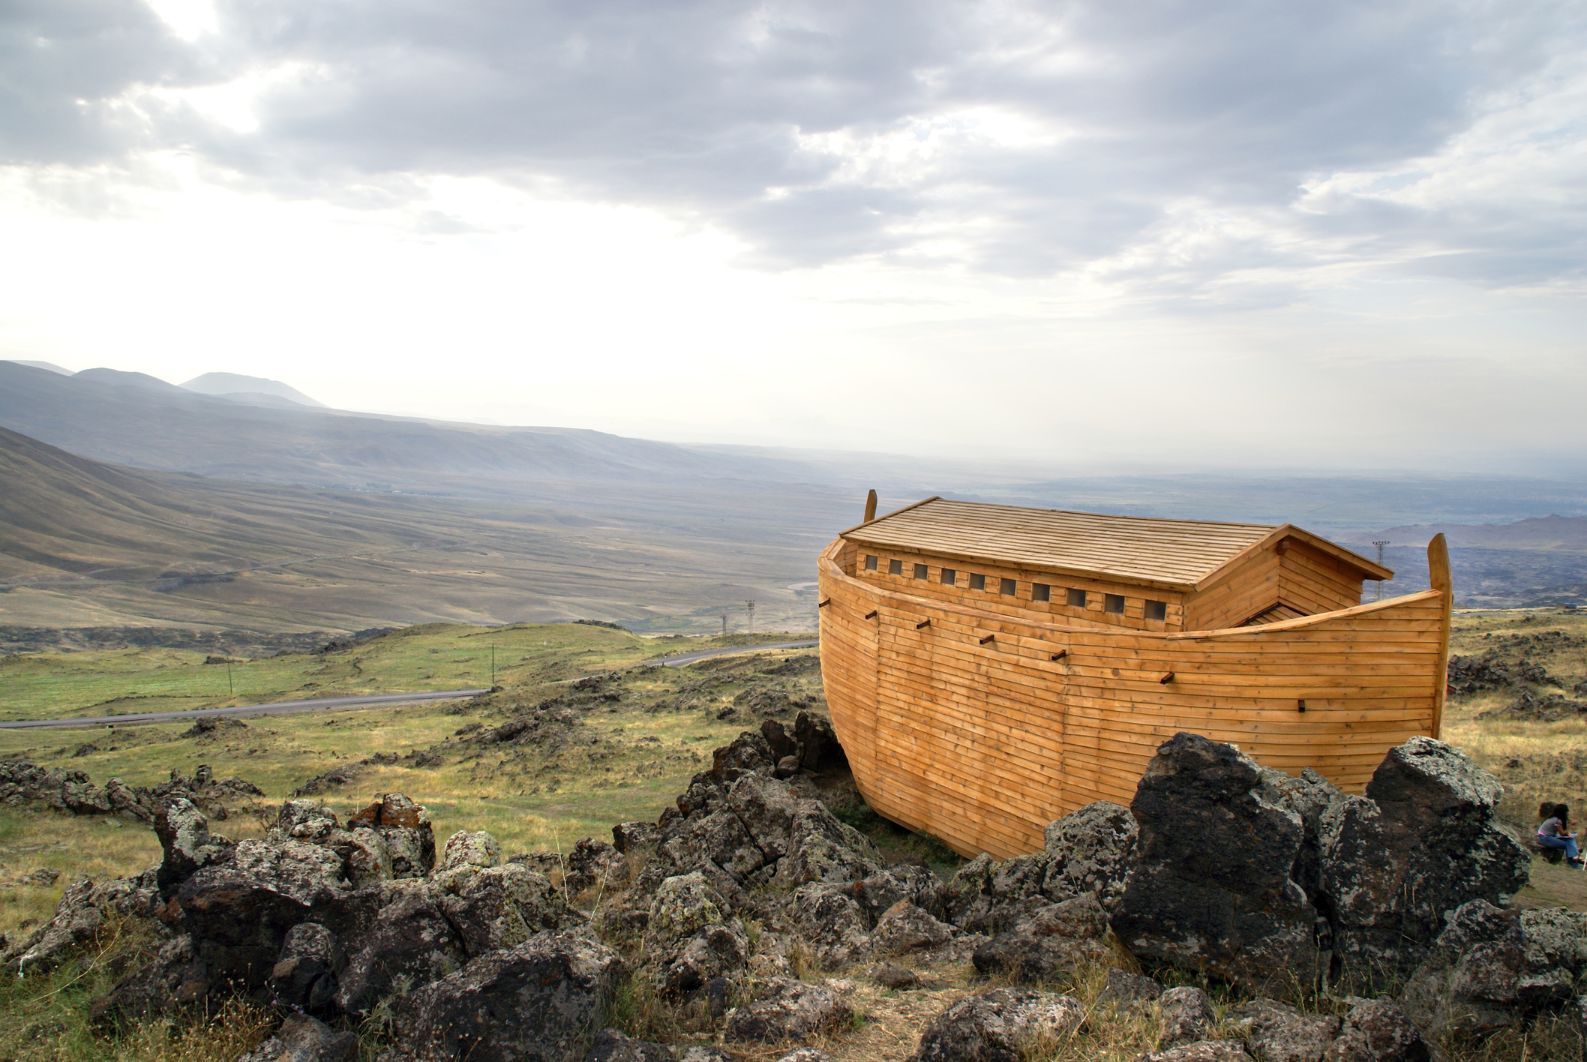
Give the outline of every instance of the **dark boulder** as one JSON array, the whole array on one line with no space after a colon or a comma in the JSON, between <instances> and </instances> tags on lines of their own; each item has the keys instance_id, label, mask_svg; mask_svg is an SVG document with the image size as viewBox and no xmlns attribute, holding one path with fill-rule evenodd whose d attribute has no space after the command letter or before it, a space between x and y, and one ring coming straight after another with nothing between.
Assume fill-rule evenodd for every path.
<instances>
[{"instance_id":1,"label":"dark boulder","mask_svg":"<svg viewBox=\"0 0 1587 1062\"><path fill-rule=\"evenodd\" d=\"M357 1057L358 1039L353 1032L334 1030L312 1016L301 1014L295 1014L286 1018L272 1037L241 1058L238 1062L340 1062Z\"/></svg>"},{"instance_id":2,"label":"dark boulder","mask_svg":"<svg viewBox=\"0 0 1587 1062\"><path fill-rule=\"evenodd\" d=\"M1107 914L1094 896L1087 894L1041 907L1015 923L1013 927L976 948L973 954L974 966L983 974L1006 973L1019 983L1027 983L1056 980L1106 960L1111 955Z\"/></svg>"},{"instance_id":3,"label":"dark boulder","mask_svg":"<svg viewBox=\"0 0 1587 1062\"><path fill-rule=\"evenodd\" d=\"M393 882L370 890L368 895L358 897L360 906L367 909L342 935L349 953L346 967L341 971L336 1003L343 1010L358 1017L369 1013L377 1003L405 986L422 985L455 973L466 961L463 942L426 885L419 882Z\"/></svg>"},{"instance_id":4,"label":"dark boulder","mask_svg":"<svg viewBox=\"0 0 1587 1062\"><path fill-rule=\"evenodd\" d=\"M610 949L575 933L543 933L515 947L476 958L463 969L416 990L400 1010L395 1027L401 1054L413 1058L467 1058L475 1062L506 1062L511 1059L556 1062L583 1057L606 1020L612 998L623 975L622 963Z\"/></svg>"},{"instance_id":5,"label":"dark boulder","mask_svg":"<svg viewBox=\"0 0 1587 1062\"><path fill-rule=\"evenodd\" d=\"M1500 906L1527 882L1530 859L1525 849L1497 825L1496 810L1502 789L1497 781L1458 750L1430 738L1414 738L1391 750L1375 773L1364 798L1343 798L1323 813L1320 888L1333 921L1333 941L1345 983L1392 982L1411 973L1444 927L1445 914L1476 898Z\"/></svg>"},{"instance_id":6,"label":"dark boulder","mask_svg":"<svg viewBox=\"0 0 1587 1062\"><path fill-rule=\"evenodd\" d=\"M1000 988L962 999L937 1016L924 1030L913 1062L1019 1062L1040 1052L1042 1046L1080 1027L1085 1015L1084 1007L1072 997L1012 988Z\"/></svg>"},{"instance_id":7,"label":"dark boulder","mask_svg":"<svg viewBox=\"0 0 1587 1062\"><path fill-rule=\"evenodd\" d=\"M583 1062L673 1062L674 1056L671 1050L662 1044L634 1039L614 1029L604 1029L596 1038Z\"/></svg>"},{"instance_id":8,"label":"dark boulder","mask_svg":"<svg viewBox=\"0 0 1587 1062\"><path fill-rule=\"evenodd\" d=\"M1140 830L1135 863L1111 924L1125 946L1138 957L1179 966L1255 990L1314 983L1318 975L1319 955L1314 936L1318 913L1291 875L1305 837L1301 816L1263 797L1263 769L1233 747L1183 732L1162 745L1144 773L1131 808Z\"/></svg>"},{"instance_id":9,"label":"dark boulder","mask_svg":"<svg viewBox=\"0 0 1587 1062\"><path fill-rule=\"evenodd\" d=\"M1501 909L1476 899L1458 908L1402 991L1399 1002L1406 1015L1430 1041L1459 1041L1479 1039L1500 1029L1528 1025L1544 1012L1561 1013L1573 1003L1583 972L1581 934L1587 926L1587 916L1567 911L1518 911Z\"/></svg>"},{"instance_id":10,"label":"dark boulder","mask_svg":"<svg viewBox=\"0 0 1587 1062\"><path fill-rule=\"evenodd\" d=\"M1202 989L1191 986L1180 986L1164 990L1156 1000L1162 1028L1161 1046L1171 1046L1205 1040L1216 1021L1210 998Z\"/></svg>"},{"instance_id":11,"label":"dark boulder","mask_svg":"<svg viewBox=\"0 0 1587 1062\"><path fill-rule=\"evenodd\" d=\"M839 992L825 985L811 984L787 978L778 978L771 981L764 992L751 1003L728 1012L725 1033L727 1041L773 1043L803 1039L840 1028L852 1019L852 1011Z\"/></svg>"},{"instance_id":12,"label":"dark boulder","mask_svg":"<svg viewBox=\"0 0 1587 1062\"><path fill-rule=\"evenodd\" d=\"M1324 1062L1428 1062L1432 1054L1421 1033L1400 1008L1389 999L1347 999L1350 1008L1342 1020L1339 1034L1323 1055Z\"/></svg>"},{"instance_id":13,"label":"dark boulder","mask_svg":"<svg viewBox=\"0 0 1587 1062\"><path fill-rule=\"evenodd\" d=\"M333 1008L338 985L337 972L345 961L341 948L334 935L325 926L312 922L302 922L287 931L279 957L270 974L271 995L277 1004L289 1010L326 1014Z\"/></svg>"},{"instance_id":14,"label":"dark boulder","mask_svg":"<svg viewBox=\"0 0 1587 1062\"><path fill-rule=\"evenodd\" d=\"M941 921L908 899L900 899L878 918L871 937L871 950L878 955L889 956L937 948L951 940L958 933L955 928Z\"/></svg>"},{"instance_id":15,"label":"dark boulder","mask_svg":"<svg viewBox=\"0 0 1587 1062\"><path fill-rule=\"evenodd\" d=\"M1264 1062L1320 1062L1340 1030L1340 1018L1326 1014L1308 1014L1282 1003L1266 998L1246 1002L1235 1008L1231 1015L1232 1025L1244 1039L1250 1052Z\"/></svg>"}]
</instances>

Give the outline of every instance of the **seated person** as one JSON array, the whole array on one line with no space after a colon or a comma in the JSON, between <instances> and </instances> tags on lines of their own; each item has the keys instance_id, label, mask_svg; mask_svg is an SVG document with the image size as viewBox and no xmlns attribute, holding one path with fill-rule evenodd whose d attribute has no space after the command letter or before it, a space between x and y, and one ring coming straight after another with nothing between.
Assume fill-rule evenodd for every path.
<instances>
[{"instance_id":1,"label":"seated person","mask_svg":"<svg viewBox=\"0 0 1587 1062\"><path fill-rule=\"evenodd\" d=\"M1543 820L1537 829L1537 843L1542 847L1562 849L1569 865L1580 869L1585 865L1581 857L1575 835L1569 832L1568 821L1568 805L1557 803L1545 803L1540 806L1539 813Z\"/></svg>"}]
</instances>

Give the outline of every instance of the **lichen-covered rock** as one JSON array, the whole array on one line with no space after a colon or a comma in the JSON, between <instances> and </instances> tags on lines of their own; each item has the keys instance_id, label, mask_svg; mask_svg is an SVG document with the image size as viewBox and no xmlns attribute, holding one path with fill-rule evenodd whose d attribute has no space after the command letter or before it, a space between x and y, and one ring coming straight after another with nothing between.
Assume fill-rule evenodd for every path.
<instances>
[{"instance_id":1,"label":"lichen-covered rock","mask_svg":"<svg viewBox=\"0 0 1587 1062\"><path fill-rule=\"evenodd\" d=\"M775 1043L806 1038L841 1027L851 1021L852 1011L839 992L828 986L789 979L779 979L771 982L755 1001L727 1012L725 1036L728 1041Z\"/></svg>"},{"instance_id":2,"label":"lichen-covered rock","mask_svg":"<svg viewBox=\"0 0 1587 1062\"><path fill-rule=\"evenodd\" d=\"M1269 999L1259 999L1243 1003L1232 1012L1233 1025L1242 1035L1250 1052L1264 1062L1319 1062L1335 1039L1340 1027L1340 1018L1326 1014L1307 1014L1285 1004Z\"/></svg>"},{"instance_id":3,"label":"lichen-covered rock","mask_svg":"<svg viewBox=\"0 0 1587 1062\"><path fill-rule=\"evenodd\" d=\"M343 935L349 954L346 966L341 973L336 1002L343 1011L356 1016L365 1015L380 1001L402 988L422 985L450 975L461 967L466 959L464 944L425 883L400 881L377 888L365 901L373 910Z\"/></svg>"},{"instance_id":4,"label":"lichen-covered rock","mask_svg":"<svg viewBox=\"0 0 1587 1062\"><path fill-rule=\"evenodd\" d=\"M513 948L478 957L461 970L416 990L398 1013L395 1036L403 1054L415 1058L467 1058L475 1062L505 1062L509 1060L540 1060L554 1062L583 1057L607 1019L608 1008L624 972L621 962L613 951L574 932L540 934Z\"/></svg>"},{"instance_id":5,"label":"lichen-covered rock","mask_svg":"<svg viewBox=\"0 0 1587 1062\"><path fill-rule=\"evenodd\" d=\"M484 831L457 831L445 843L441 865L443 870L453 870L462 867L490 868L501 863L501 849L493 836Z\"/></svg>"},{"instance_id":6,"label":"lichen-covered rock","mask_svg":"<svg viewBox=\"0 0 1587 1062\"><path fill-rule=\"evenodd\" d=\"M617 824L612 829L614 846L618 852L625 854L655 845L659 835L658 828L652 823L634 821Z\"/></svg>"},{"instance_id":7,"label":"lichen-covered rock","mask_svg":"<svg viewBox=\"0 0 1587 1062\"><path fill-rule=\"evenodd\" d=\"M1263 769L1235 748L1183 732L1162 745L1142 776L1131 808L1140 830L1134 866L1111 924L1122 942L1134 955L1217 977L1252 990L1314 983L1318 976L1320 959L1314 935L1318 912L1289 874L1300 853L1305 831L1299 814L1273 804L1262 795Z\"/></svg>"},{"instance_id":8,"label":"lichen-covered rock","mask_svg":"<svg viewBox=\"0 0 1587 1062\"><path fill-rule=\"evenodd\" d=\"M1342 1020L1338 1035L1323 1054L1324 1062L1429 1062L1431 1052L1420 1032L1400 1008L1389 999L1349 999L1350 1008Z\"/></svg>"},{"instance_id":9,"label":"lichen-covered rock","mask_svg":"<svg viewBox=\"0 0 1587 1062\"><path fill-rule=\"evenodd\" d=\"M1587 921L1580 913L1562 910L1508 911L1476 899L1453 911L1446 927L1402 991L1399 1002L1406 1015L1428 1039L1458 1041L1482 1037L1499 1029L1528 1025L1543 1013L1561 1013L1574 1004L1584 971L1582 933Z\"/></svg>"},{"instance_id":10,"label":"lichen-covered rock","mask_svg":"<svg viewBox=\"0 0 1587 1062\"><path fill-rule=\"evenodd\" d=\"M331 810L321 803L308 800L295 799L284 802L279 811L273 829L273 835L308 842L323 842L341 828L338 818Z\"/></svg>"},{"instance_id":11,"label":"lichen-covered rock","mask_svg":"<svg viewBox=\"0 0 1587 1062\"><path fill-rule=\"evenodd\" d=\"M1112 967L1107 973L1105 984L1098 997L1098 1002L1112 1005L1117 1008L1127 1008L1155 1000L1161 996L1164 990L1162 985L1153 978Z\"/></svg>"},{"instance_id":12,"label":"lichen-covered rock","mask_svg":"<svg viewBox=\"0 0 1587 1062\"><path fill-rule=\"evenodd\" d=\"M213 988L207 966L199 956L191 938L183 932L164 942L153 960L131 970L105 995L93 1001L90 1007L90 1019L97 1026L105 1027L199 1005L208 998Z\"/></svg>"},{"instance_id":13,"label":"lichen-covered rock","mask_svg":"<svg viewBox=\"0 0 1587 1062\"><path fill-rule=\"evenodd\" d=\"M1474 900L1457 909L1450 917L1449 924L1405 986L1399 1000L1402 1009L1423 1034L1433 1040L1472 1038L1520 1023L1526 1013L1521 997L1521 982L1527 966L1522 924L1516 912L1502 910L1482 900Z\"/></svg>"},{"instance_id":14,"label":"lichen-covered rock","mask_svg":"<svg viewBox=\"0 0 1587 1062\"><path fill-rule=\"evenodd\" d=\"M312 1016L301 1014L288 1015L272 1037L241 1058L238 1062L338 1062L357 1057L358 1037L350 1031L336 1031Z\"/></svg>"},{"instance_id":15,"label":"lichen-covered rock","mask_svg":"<svg viewBox=\"0 0 1587 1062\"><path fill-rule=\"evenodd\" d=\"M924 1030L913 1062L1020 1062L1030 1054L1038 1053L1043 1043L1069 1033L1083 1023L1084 1007L1072 997L1004 987L962 999L937 1016Z\"/></svg>"},{"instance_id":16,"label":"lichen-covered rock","mask_svg":"<svg viewBox=\"0 0 1587 1062\"><path fill-rule=\"evenodd\" d=\"M338 985L337 972L344 960L339 943L329 929L316 922L304 922L292 927L286 934L279 957L270 974L271 993L277 1004L289 1010L326 1014L332 1009Z\"/></svg>"},{"instance_id":17,"label":"lichen-covered rock","mask_svg":"<svg viewBox=\"0 0 1587 1062\"><path fill-rule=\"evenodd\" d=\"M786 915L791 930L798 940L814 951L818 961L827 966L841 966L857 959L869 947L869 933L865 911L846 887L814 881L799 887L788 901Z\"/></svg>"},{"instance_id":18,"label":"lichen-covered rock","mask_svg":"<svg viewBox=\"0 0 1587 1062\"><path fill-rule=\"evenodd\" d=\"M1041 883L1042 895L1056 902L1087 894L1094 896L1105 910L1111 911L1122 897L1125 881L1139 833L1136 821L1128 809L1108 801L1099 801L1084 806L1050 824L1045 831L1045 852L1050 859Z\"/></svg>"},{"instance_id":19,"label":"lichen-covered rock","mask_svg":"<svg viewBox=\"0 0 1587 1062\"><path fill-rule=\"evenodd\" d=\"M871 937L871 948L877 955L896 955L935 948L947 943L956 933L955 928L937 919L928 912L907 899L901 899L885 911L877 921Z\"/></svg>"},{"instance_id":20,"label":"lichen-covered rock","mask_svg":"<svg viewBox=\"0 0 1587 1062\"><path fill-rule=\"evenodd\" d=\"M13 973L19 976L40 975L55 968L98 933L110 911L126 914L151 914L158 902L153 873L147 872L137 878L117 879L96 884L88 879L79 879L66 886L50 920L8 951L7 959Z\"/></svg>"},{"instance_id":21,"label":"lichen-covered rock","mask_svg":"<svg viewBox=\"0 0 1587 1062\"><path fill-rule=\"evenodd\" d=\"M1164 990L1157 1000L1162 1027L1161 1047L1194 1042L1205 1039L1212 1028L1215 1018L1210 999L1203 990L1190 986L1182 986Z\"/></svg>"},{"instance_id":22,"label":"lichen-covered rock","mask_svg":"<svg viewBox=\"0 0 1587 1062\"><path fill-rule=\"evenodd\" d=\"M1033 911L1008 930L976 948L973 954L974 966L982 973L1005 972L1021 983L1055 980L1106 959L1110 955L1108 917L1094 894L1086 893L1056 904L1049 904Z\"/></svg>"},{"instance_id":23,"label":"lichen-covered rock","mask_svg":"<svg viewBox=\"0 0 1587 1062\"><path fill-rule=\"evenodd\" d=\"M726 981L737 976L747 965L749 952L747 936L736 919L731 917L724 901L699 872L666 878L653 897L645 937L646 961L658 971L663 988L672 995L691 995L721 980L720 993L725 1000Z\"/></svg>"},{"instance_id":24,"label":"lichen-covered rock","mask_svg":"<svg viewBox=\"0 0 1587 1062\"><path fill-rule=\"evenodd\" d=\"M578 841L569 853L566 860L563 888L571 897L597 887L603 891L613 887L622 880L626 865L624 858L613 845L587 838Z\"/></svg>"},{"instance_id":25,"label":"lichen-covered rock","mask_svg":"<svg viewBox=\"0 0 1587 1062\"><path fill-rule=\"evenodd\" d=\"M1251 1056L1240 1043L1226 1040L1202 1040L1148 1053L1141 1056L1140 1062L1251 1062Z\"/></svg>"},{"instance_id":26,"label":"lichen-covered rock","mask_svg":"<svg viewBox=\"0 0 1587 1062\"><path fill-rule=\"evenodd\" d=\"M1039 852L1002 861L983 855L962 866L943 891L943 903L948 919L966 930L998 935L1041 907L1086 895L1094 896L1110 913L1119 903L1138 837L1137 825L1129 810L1108 802L1094 802L1048 825L1045 848Z\"/></svg>"},{"instance_id":27,"label":"lichen-covered rock","mask_svg":"<svg viewBox=\"0 0 1587 1062\"><path fill-rule=\"evenodd\" d=\"M161 889L170 889L184 881L196 871L228 853L230 842L210 835L206 818L192 802L183 798L176 798L163 805L155 819L154 828L162 847L162 861L158 874L158 881Z\"/></svg>"},{"instance_id":28,"label":"lichen-covered rock","mask_svg":"<svg viewBox=\"0 0 1587 1062\"><path fill-rule=\"evenodd\" d=\"M605 1029L598 1035L583 1062L672 1062L674 1057L672 1051L662 1044L634 1039L614 1029Z\"/></svg>"},{"instance_id":29,"label":"lichen-covered rock","mask_svg":"<svg viewBox=\"0 0 1587 1062\"><path fill-rule=\"evenodd\" d=\"M568 905L562 892L554 888L547 877L520 864L483 867L467 864L434 876L430 888L436 904L462 943L465 955L472 957L513 946L542 931L569 928L585 921L582 915Z\"/></svg>"},{"instance_id":30,"label":"lichen-covered rock","mask_svg":"<svg viewBox=\"0 0 1587 1062\"><path fill-rule=\"evenodd\" d=\"M1498 782L1459 751L1432 738L1414 738L1391 750L1375 772L1364 798L1343 798L1321 815L1320 889L1332 914L1334 944L1346 982L1392 981L1411 973L1443 929L1446 913L1476 898L1501 906L1527 881L1530 859L1524 848L1497 825L1496 810L1502 790Z\"/></svg>"},{"instance_id":31,"label":"lichen-covered rock","mask_svg":"<svg viewBox=\"0 0 1587 1062\"><path fill-rule=\"evenodd\" d=\"M374 830L381 838L390 854L393 874L396 878L423 877L433 869L435 862L435 843L433 830L427 810L402 794L385 794L380 799L350 818L347 824L349 829L364 827Z\"/></svg>"}]
</instances>

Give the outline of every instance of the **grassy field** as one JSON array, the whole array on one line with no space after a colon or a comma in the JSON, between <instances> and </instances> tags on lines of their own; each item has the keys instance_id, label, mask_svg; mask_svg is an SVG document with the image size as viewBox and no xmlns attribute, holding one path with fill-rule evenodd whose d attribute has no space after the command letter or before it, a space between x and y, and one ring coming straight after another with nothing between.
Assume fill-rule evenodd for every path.
<instances>
[{"instance_id":1,"label":"grassy field","mask_svg":"<svg viewBox=\"0 0 1587 1062\"><path fill-rule=\"evenodd\" d=\"M623 631L580 624L489 629L433 626L409 629L333 654L278 657L233 668L252 668L260 697L379 689L464 686L492 643L497 646L499 692L469 700L255 718L194 734L191 722L82 730L0 731L0 756L85 771L98 783L115 776L132 785L150 785L207 763L218 777L242 777L264 790L261 806L272 807L317 776L334 769L349 770L352 780L320 794L340 815L357 810L383 792L402 791L429 807L440 839L462 828L491 830L509 852L566 850L581 837L608 838L612 824L637 818L654 819L719 747L768 712L790 718L802 706L822 707L814 650L757 653L706 661L683 668L629 668L632 664L677 650L715 647L722 639L641 638ZM46 916L68 879L134 873L159 857L153 833L123 819L79 818L37 809L0 807L0 883L11 883L43 868L61 874L52 886L10 884L1 890L0 933ZM186 692L218 670L197 655L153 650L138 652L50 654L8 661L31 677L28 711L36 717L105 711L107 699L124 710L190 705L204 699ZM533 714L544 704L563 720L531 740L493 745L468 732ZM233 838L260 834L265 821L244 811L215 827ZM592 700L571 690L572 680L626 668ZM59 682L46 682L51 663L62 672Z\"/></svg>"},{"instance_id":2,"label":"grassy field","mask_svg":"<svg viewBox=\"0 0 1587 1062\"><path fill-rule=\"evenodd\" d=\"M786 635L686 640L644 637L606 627L574 624L530 624L485 628L435 624L409 628L362 643L324 653L294 653L255 659L221 660L199 652L170 649L135 649L23 654L0 658L0 721L188 709L332 695L514 686L569 678L588 671L624 667L677 650L785 639Z\"/></svg>"}]
</instances>

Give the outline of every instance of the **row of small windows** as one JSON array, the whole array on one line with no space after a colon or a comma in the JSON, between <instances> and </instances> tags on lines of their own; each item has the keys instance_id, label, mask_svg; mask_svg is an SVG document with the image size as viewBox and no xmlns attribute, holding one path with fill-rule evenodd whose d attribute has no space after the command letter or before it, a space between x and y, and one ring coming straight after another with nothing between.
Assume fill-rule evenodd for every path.
<instances>
[{"instance_id":1,"label":"row of small windows","mask_svg":"<svg viewBox=\"0 0 1587 1062\"><path fill-rule=\"evenodd\" d=\"M1144 603L1144 618L1148 620L1166 621L1167 605L1165 601L1146 599ZM1105 613L1121 615L1125 612L1125 597L1105 592L1103 596L1103 609ZM1065 604L1071 607L1084 608L1088 602L1088 592L1082 588L1066 588ZM1031 600L1037 602L1051 602L1052 586L1044 583L1032 583ZM1017 594L1017 580L1000 577L998 590L1001 596L1013 596ZM943 567L940 571L939 582L944 585L957 586L958 573L955 569ZM979 573L969 573L969 587L973 590L985 590L987 577ZM929 577L928 565L916 562L913 566L913 578L924 581ZM888 574L903 575L903 560L889 559ZM878 556L865 554L864 565L866 571L878 571Z\"/></svg>"}]
</instances>

